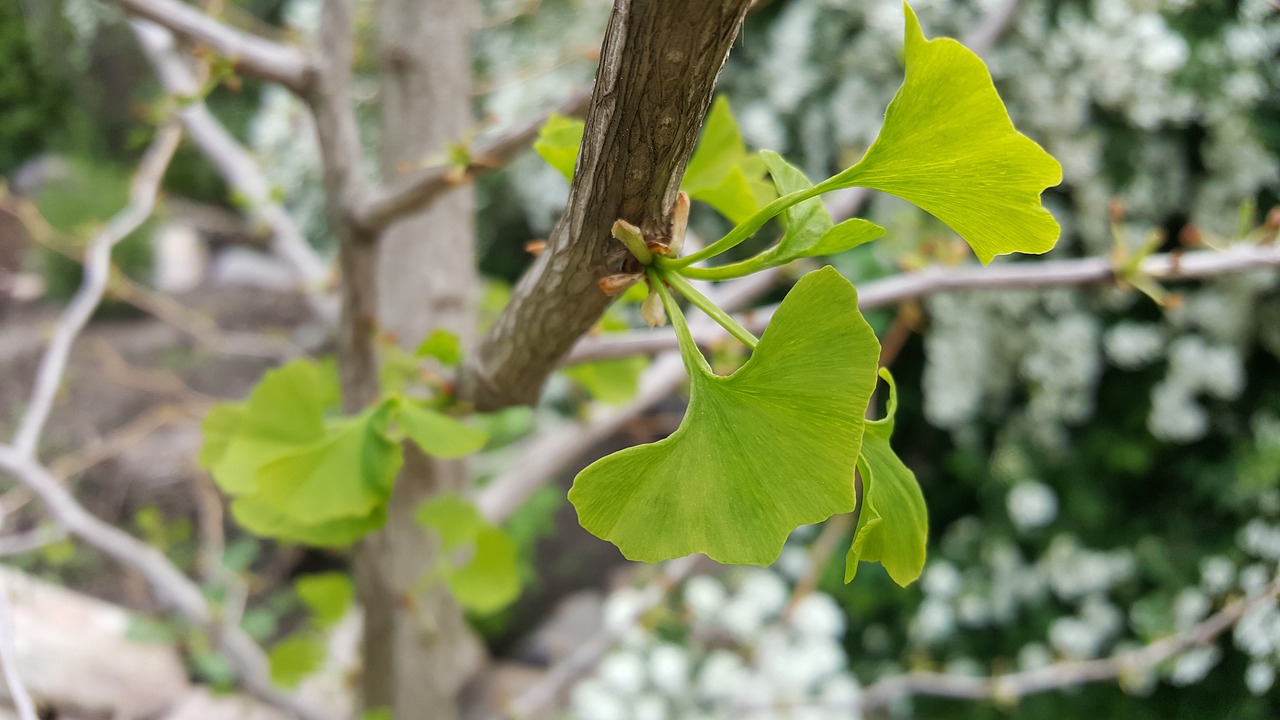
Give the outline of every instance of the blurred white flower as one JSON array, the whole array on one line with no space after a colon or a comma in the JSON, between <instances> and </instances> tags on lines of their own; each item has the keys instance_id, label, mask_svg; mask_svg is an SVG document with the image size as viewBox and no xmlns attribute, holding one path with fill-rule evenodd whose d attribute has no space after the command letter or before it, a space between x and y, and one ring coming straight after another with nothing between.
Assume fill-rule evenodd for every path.
<instances>
[{"instance_id":1,"label":"blurred white flower","mask_svg":"<svg viewBox=\"0 0 1280 720\"><path fill-rule=\"evenodd\" d=\"M717 649L708 654L698 674L697 687L701 697L708 700L727 700L739 695L744 687L750 684L751 678L748 670L739 656L727 650Z\"/></svg>"},{"instance_id":2,"label":"blurred white flower","mask_svg":"<svg viewBox=\"0 0 1280 720\"><path fill-rule=\"evenodd\" d=\"M1246 685L1252 694L1260 696L1270 691L1275 681L1276 671L1275 666L1269 663L1254 661L1248 666L1245 677Z\"/></svg>"},{"instance_id":3,"label":"blurred white flower","mask_svg":"<svg viewBox=\"0 0 1280 720\"><path fill-rule=\"evenodd\" d=\"M1200 565L1201 575L1201 586L1207 593L1218 594L1224 593L1231 588L1235 580L1236 570L1234 563L1230 560L1221 556L1210 556L1202 560Z\"/></svg>"},{"instance_id":4,"label":"blurred white flower","mask_svg":"<svg viewBox=\"0 0 1280 720\"><path fill-rule=\"evenodd\" d=\"M823 638L839 638L844 634L846 627L846 620L843 612L832 597L824 593L815 592L809 594L797 603L792 612L791 623L795 630L802 635Z\"/></svg>"},{"instance_id":5,"label":"blurred white flower","mask_svg":"<svg viewBox=\"0 0 1280 720\"><path fill-rule=\"evenodd\" d=\"M616 696L612 690L599 680L588 678L578 683L572 691L570 701L574 714L581 718L589 718L593 720L628 720L627 708L623 700Z\"/></svg>"},{"instance_id":6,"label":"blurred white flower","mask_svg":"<svg viewBox=\"0 0 1280 720\"><path fill-rule=\"evenodd\" d=\"M959 593L962 585L962 578L955 565L945 560L930 562L925 571L921 583L924 594L945 600L952 598Z\"/></svg>"},{"instance_id":7,"label":"blurred white flower","mask_svg":"<svg viewBox=\"0 0 1280 720\"><path fill-rule=\"evenodd\" d=\"M691 665L688 651L680 646L668 643L662 643L653 648L649 655L649 677L655 687L672 695L682 693L688 685Z\"/></svg>"},{"instance_id":8,"label":"blurred white flower","mask_svg":"<svg viewBox=\"0 0 1280 720\"><path fill-rule=\"evenodd\" d=\"M645 671L644 662L639 655L633 652L623 651L614 651L606 656L600 663L597 671L600 679L619 693L631 695L639 692L645 686Z\"/></svg>"},{"instance_id":9,"label":"blurred white flower","mask_svg":"<svg viewBox=\"0 0 1280 720\"><path fill-rule=\"evenodd\" d=\"M1178 656L1170 673L1170 682L1175 685L1185 686L1197 683L1204 679L1221 658L1221 652L1216 645L1207 645L1190 650Z\"/></svg>"},{"instance_id":10,"label":"blurred white flower","mask_svg":"<svg viewBox=\"0 0 1280 720\"><path fill-rule=\"evenodd\" d=\"M1046 484L1035 481L1024 481L1017 484L1009 491L1006 501L1006 506L1011 520L1018 529L1023 531L1041 528L1049 524L1056 518L1058 511L1058 499L1053 489Z\"/></svg>"}]
</instances>

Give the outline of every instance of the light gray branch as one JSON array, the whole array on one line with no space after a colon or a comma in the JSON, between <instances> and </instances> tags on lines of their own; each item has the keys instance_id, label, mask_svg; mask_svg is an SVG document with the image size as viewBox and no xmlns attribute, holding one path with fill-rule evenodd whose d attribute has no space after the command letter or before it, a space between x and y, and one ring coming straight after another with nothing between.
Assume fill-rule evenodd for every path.
<instances>
[{"instance_id":1,"label":"light gray branch","mask_svg":"<svg viewBox=\"0 0 1280 720\"><path fill-rule=\"evenodd\" d=\"M1077 260L1008 263L987 267L970 266L950 267L938 266L867 283L859 288L859 308L865 311L943 293L1006 289L1036 290L1057 287L1099 285L1117 281L1116 273L1109 259L1100 257ZM1223 251L1208 250L1154 255L1144 260L1139 267L1139 274L1163 281L1193 280L1225 275L1280 268L1280 246L1242 246ZM674 334L666 330L617 333L587 338L581 341L565 359L565 365L641 354L651 355L678 348ZM737 317L748 329L758 333L766 327L777 306L769 306ZM728 336L719 326L704 325L694 330L695 341L706 347Z\"/></svg>"},{"instance_id":2,"label":"light gray branch","mask_svg":"<svg viewBox=\"0 0 1280 720\"><path fill-rule=\"evenodd\" d=\"M91 240L85 255L83 282L58 322L48 348L40 362L29 402L14 439L14 447L22 456L35 457L37 445L62 380L72 344L103 298L110 275L111 252L114 246L142 225L153 212L160 183L181 137L181 129L174 123L161 128L146 152L131 183L128 205L113 217L96 237Z\"/></svg>"},{"instance_id":3,"label":"light gray branch","mask_svg":"<svg viewBox=\"0 0 1280 720\"><path fill-rule=\"evenodd\" d=\"M194 7L179 0L109 0L131 14L155 22L187 40L209 46L220 55L234 62L238 71L280 84L300 94L305 92L313 80L315 68L305 53L298 49L224 24Z\"/></svg>"},{"instance_id":4,"label":"light gray branch","mask_svg":"<svg viewBox=\"0 0 1280 720\"><path fill-rule=\"evenodd\" d=\"M271 186L252 154L238 142L213 114L203 100L192 100L182 105L176 112L188 136L215 167L230 187L246 200L244 211L253 220L271 230L271 249L292 268L314 312L331 326L337 323L337 300L327 289L332 273L330 266L311 247L294 221L279 201L274 198ZM187 61L178 53L172 33L158 24L145 20L133 20L130 24L139 43L167 93L174 96L194 98L200 93L201 84Z\"/></svg>"},{"instance_id":5,"label":"light gray branch","mask_svg":"<svg viewBox=\"0 0 1280 720\"><path fill-rule=\"evenodd\" d=\"M2 670L9 695L14 705L20 720L39 720L33 701L18 671L14 621L13 612L9 601L7 588L0 586L0 670Z\"/></svg>"},{"instance_id":6,"label":"light gray branch","mask_svg":"<svg viewBox=\"0 0 1280 720\"><path fill-rule=\"evenodd\" d=\"M34 551L63 540L66 536L66 530L59 525L40 526L22 533L0 537L0 557L6 557Z\"/></svg>"},{"instance_id":7,"label":"light gray branch","mask_svg":"<svg viewBox=\"0 0 1280 720\"><path fill-rule=\"evenodd\" d=\"M504 165L533 143L549 116L554 113L572 116L582 115L586 110L590 95L590 91L576 91L550 111L493 137L481 141L470 150L470 163L459 173L457 168L442 165L425 168L400 178L380 189L356 209L352 219L357 225L370 230L383 227L397 219L426 207L444 192L458 183L470 181L480 174Z\"/></svg>"},{"instance_id":8,"label":"light gray branch","mask_svg":"<svg viewBox=\"0 0 1280 720\"><path fill-rule=\"evenodd\" d=\"M1280 583L1274 582L1256 597L1236 600L1197 625L1184 632L1155 641L1144 647L1097 660L1059 662L1037 669L993 677L970 677L920 671L916 671L880 680L864 689L859 701L863 712L888 707L914 694L973 701L987 700L1007 702L1038 693L1077 687L1091 683L1115 681L1152 672L1161 663L1185 651L1211 643L1232 627L1251 610L1274 602L1280 591Z\"/></svg>"}]
</instances>

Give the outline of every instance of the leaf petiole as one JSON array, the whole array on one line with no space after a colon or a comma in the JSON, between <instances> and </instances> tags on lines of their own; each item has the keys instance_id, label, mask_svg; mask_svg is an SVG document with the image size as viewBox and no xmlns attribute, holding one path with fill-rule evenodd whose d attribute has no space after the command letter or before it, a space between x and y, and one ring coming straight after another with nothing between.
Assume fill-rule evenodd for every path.
<instances>
[{"instance_id":1,"label":"leaf petiole","mask_svg":"<svg viewBox=\"0 0 1280 720\"><path fill-rule=\"evenodd\" d=\"M724 328L728 332L751 349L755 349L759 341L756 337L708 298L694 288L678 272L670 272L659 269L658 274L660 278Z\"/></svg>"},{"instance_id":2,"label":"leaf petiole","mask_svg":"<svg viewBox=\"0 0 1280 720\"><path fill-rule=\"evenodd\" d=\"M721 238L697 252L674 260L659 261L662 266L670 268L684 268L692 264L715 256L735 247L753 235L771 219L794 205L836 188L828 185L826 181L809 189L792 193L779 197L762 208Z\"/></svg>"}]
</instances>

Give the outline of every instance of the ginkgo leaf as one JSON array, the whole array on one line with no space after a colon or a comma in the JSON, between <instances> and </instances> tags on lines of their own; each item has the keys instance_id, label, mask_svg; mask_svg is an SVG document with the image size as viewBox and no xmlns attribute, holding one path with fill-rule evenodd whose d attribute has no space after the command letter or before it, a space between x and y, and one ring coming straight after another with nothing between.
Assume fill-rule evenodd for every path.
<instances>
[{"instance_id":1,"label":"ginkgo leaf","mask_svg":"<svg viewBox=\"0 0 1280 720\"><path fill-rule=\"evenodd\" d=\"M297 522L311 524L342 518L367 516L389 497L395 477L403 462L403 448L385 435L394 408L391 402L384 402L356 417L333 422L321 440L305 448L271 460L260 467L254 477L255 492L251 496Z\"/></svg>"},{"instance_id":2,"label":"ginkgo leaf","mask_svg":"<svg viewBox=\"0 0 1280 720\"><path fill-rule=\"evenodd\" d=\"M273 647L268 655L269 670L272 683L280 687L288 689L294 688L307 676L319 670L323 664L327 649L321 638L310 634L296 634L282 640Z\"/></svg>"},{"instance_id":3,"label":"ginkgo leaf","mask_svg":"<svg viewBox=\"0 0 1280 720\"><path fill-rule=\"evenodd\" d=\"M445 366L456 366L461 362L463 355L461 340L457 334L443 329L437 329L424 339L414 353L418 357L433 357Z\"/></svg>"},{"instance_id":4,"label":"ginkgo leaf","mask_svg":"<svg viewBox=\"0 0 1280 720\"><path fill-rule=\"evenodd\" d=\"M1040 193L1062 181L1061 166L1045 150L1015 129L982 60L952 38L926 39L914 12L906 5L905 82L888 108L880 134L859 163L821 184L824 189L859 186L877 189L906 199L942 220L967 241L984 264L997 255L1014 252L1039 254L1053 248L1061 229L1040 201Z\"/></svg>"},{"instance_id":5,"label":"ginkgo leaf","mask_svg":"<svg viewBox=\"0 0 1280 720\"><path fill-rule=\"evenodd\" d=\"M777 243L751 258L712 269L698 274L711 279L725 279L747 275L765 268L779 266L801 258L839 253L883 236L885 230L876 224L860 219L853 219L834 226L821 199L816 196L797 203L785 209L781 215L785 229L784 235ZM767 167L780 196L809 190L814 186L803 173L776 153L765 150L759 155Z\"/></svg>"},{"instance_id":6,"label":"ginkgo leaf","mask_svg":"<svg viewBox=\"0 0 1280 720\"><path fill-rule=\"evenodd\" d=\"M301 576L294 583L295 592L311 612L314 621L319 628L328 628L334 626L341 620L353 603L355 591L352 581L344 572L334 572L317 573Z\"/></svg>"},{"instance_id":7,"label":"ginkgo leaf","mask_svg":"<svg viewBox=\"0 0 1280 720\"><path fill-rule=\"evenodd\" d=\"M486 523L474 506L455 493L441 493L420 505L415 511L415 520L422 526L436 531L440 536L443 547L447 550L454 550L468 543L473 542Z\"/></svg>"},{"instance_id":8,"label":"ginkgo leaf","mask_svg":"<svg viewBox=\"0 0 1280 720\"><path fill-rule=\"evenodd\" d=\"M459 604L468 610L481 614L489 614L501 609L515 600L519 595L518 551L513 541L501 530L492 526L484 526L478 533L475 539L474 551L469 561L460 567L447 569L444 573L445 581Z\"/></svg>"},{"instance_id":9,"label":"ginkgo leaf","mask_svg":"<svg viewBox=\"0 0 1280 720\"><path fill-rule=\"evenodd\" d=\"M773 196L764 180L764 164L754 155L748 153L726 97L720 96L715 99L706 119L699 142L688 164L681 186L691 198L708 204L735 223L740 223L754 213Z\"/></svg>"},{"instance_id":10,"label":"ginkgo leaf","mask_svg":"<svg viewBox=\"0 0 1280 720\"><path fill-rule=\"evenodd\" d=\"M314 523L304 523L284 515L258 498L251 496L234 498L230 507L233 516L244 529L256 535L321 547L347 546L386 524L387 517L386 503L380 504L369 515L360 517L347 517Z\"/></svg>"},{"instance_id":11,"label":"ginkgo leaf","mask_svg":"<svg viewBox=\"0 0 1280 720\"><path fill-rule=\"evenodd\" d=\"M540 130L538 138L533 147L538 154L549 164L561 173L567 180L572 181L577 157L584 132L584 121L557 114L552 114Z\"/></svg>"},{"instance_id":12,"label":"ginkgo leaf","mask_svg":"<svg viewBox=\"0 0 1280 720\"><path fill-rule=\"evenodd\" d=\"M880 562L895 582L904 587L919 578L925 563L928 521L924 498L916 478L892 449L890 444L897 404L896 387L888 370L882 370L881 375L889 385L890 393L885 419L867 422L858 465L863 484L862 507L854 539L846 557L845 583L853 580L860 561Z\"/></svg>"},{"instance_id":13,"label":"ginkgo leaf","mask_svg":"<svg viewBox=\"0 0 1280 720\"><path fill-rule=\"evenodd\" d=\"M565 370L565 375L585 388L595 400L608 404L622 404L633 398L638 390L640 376L648 364L647 358L640 356L633 356L578 364Z\"/></svg>"},{"instance_id":14,"label":"ginkgo leaf","mask_svg":"<svg viewBox=\"0 0 1280 720\"><path fill-rule=\"evenodd\" d=\"M216 461L207 465L218 485L231 495L255 491L255 474L262 465L320 440L324 434L324 412L339 401L339 387L336 372L332 364L299 360L267 372L239 411L221 410L213 421L219 432L223 434L233 420L239 419L229 439L215 435L215 446L201 456Z\"/></svg>"},{"instance_id":15,"label":"ginkgo leaf","mask_svg":"<svg viewBox=\"0 0 1280 720\"><path fill-rule=\"evenodd\" d=\"M412 400L401 399L397 421L408 437L427 454L442 459L452 459L465 456L481 449L488 440L488 433L441 413L422 406Z\"/></svg>"},{"instance_id":16,"label":"ginkgo leaf","mask_svg":"<svg viewBox=\"0 0 1280 720\"><path fill-rule=\"evenodd\" d=\"M438 533L446 553L442 553L437 572L463 607L474 612L485 614L495 612L516 599L520 591L517 547L506 533L483 519L474 505L454 493L443 493L421 504L414 513L419 524ZM460 563L455 563L452 554L470 545L470 557Z\"/></svg>"},{"instance_id":17,"label":"ginkgo leaf","mask_svg":"<svg viewBox=\"0 0 1280 720\"><path fill-rule=\"evenodd\" d=\"M209 469L216 465L222 458L240 426L246 412L246 402L224 402L214 405L206 414L201 425L202 444L198 456L198 461L202 467Z\"/></svg>"},{"instance_id":18,"label":"ginkgo leaf","mask_svg":"<svg viewBox=\"0 0 1280 720\"><path fill-rule=\"evenodd\" d=\"M681 426L664 441L629 448L598 460L578 475L569 494L583 527L618 546L628 559L652 562L699 552L725 563L769 564L777 557L788 534L798 526L854 509L852 476L862 436L865 412L874 384L880 344L858 310L854 287L831 267L806 274L785 297L749 360L731 376L716 376L694 344L683 317L670 306L691 380L691 399ZM852 443L830 441L831 437L850 438Z\"/></svg>"}]
</instances>

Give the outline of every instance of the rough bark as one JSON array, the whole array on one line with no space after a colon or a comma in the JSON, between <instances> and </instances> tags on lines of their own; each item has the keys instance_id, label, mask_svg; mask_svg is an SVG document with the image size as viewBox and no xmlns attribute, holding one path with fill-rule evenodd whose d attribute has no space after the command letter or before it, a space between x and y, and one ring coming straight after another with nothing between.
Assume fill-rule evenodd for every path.
<instances>
[{"instance_id":1,"label":"rough bark","mask_svg":"<svg viewBox=\"0 0 1280 720\"><path fill-rule=\"evenodd\" d=\"M617 0L606 34L567 210L552 233L546 248L516 287L511 303L477 348L460 379L460 390L483 411L536 401L545 380L561 358L597 320L610 301L596 286L597 279L617 272L629 256L609 235L614 220L626 219L653 237L668 236L674 199L711 98L714 85L751 0L707 0L695 3L673 3L662 0Z\"/></svg>"},{"instance_id":2,"label":"rough bark","mask_svg":"<svg viewBox=\"0 0 1280 720\"><path fill-rule=\"evenodd\" d=\"M456 694L477 659L479 648L450 592L439 584L422 591L420 584L440 557L435 542L413 519L415 508L440 490L463 490L468 477L464 464L427 458L406 445L406 464L395 484L385 528L363 540L357 551L356 578L367 619L363 641L362 701L367 708L388 707L395 718L455 719ZM377 9L381 136L380 162L384 180L394 180L405 166L416 166L441 152L471 127L469 31L473 20L471 0L381 0ZM377 252L377 326L409 349L437 327L456 333L467 343L474 337L475 303L479 287L474 250L474 205L470 187L445 192L433 205L392 225L380 237Z\"/></svg>"}]
</instances>

